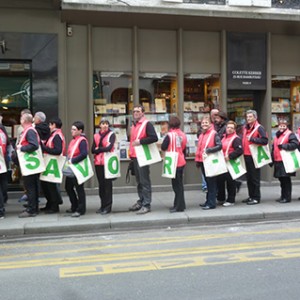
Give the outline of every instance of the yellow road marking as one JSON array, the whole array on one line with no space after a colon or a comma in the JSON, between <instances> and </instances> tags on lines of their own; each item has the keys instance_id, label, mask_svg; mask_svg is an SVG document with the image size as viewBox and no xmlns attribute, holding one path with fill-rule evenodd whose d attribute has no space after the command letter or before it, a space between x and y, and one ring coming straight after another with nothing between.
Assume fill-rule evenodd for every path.
<instances>
[{"instance_id":1,"label":"yellow road marking","mask_svg":"<svg viewBox=\"0 0 300 300\"><path fill-rule=\"evenodd\" d=\"M271 248L269 249L283 248L283 252L286 247L300 247L300 239L292 239L288 240L276 240L259 242L236 244L226 244L214 246L207 246L166 249L162 250L156 250L135 252L92 255L86 256L66 257L50 258L34 260L27 260L0 262L0 269L11 269L28 268L46 266L66 265L87 263L116 261L135 260L143 260L150 257L162 258L175 256L177 257L181 256L200 255L198 254L205 255L216 253L222 253L226 252L226 256L228 256L227 252L242 251L251 251L256 249Z\"/></svg>"},{"instance_id":2,"label":"yellow road marking","mask_svg":"<svg viewBox=\"0 0 300 300\"><path fill-rule=\"evenodd\" d=\"M300 248L296 249L292 248L291 249L279 250L266 250L236 254L235 253L201 256L194 256L186 258L181 258L162 260L131 262L112 264L108 264L85 267L67 268L61 268L59 273L61 278L63 278L103 275L134 272L147 271L162 270L204 266L225 264L242 263L258 261L298 258L300 257Z\"/></svg>"},{"instance_id":3,"label":"yellow road marking","mask_svg":"<svg viewBox=\"0 0 300 300\"><path fill-rule=\"evenodd\" d=\"M51 255L78 253L122 248L123 249L133 247L153 245L159 245L173 243L181 243L185 242L206 240L213 239L235 238L240 236L265 235L288 233L300 233L300 228L291 228L287 229L282 229L265 231L257 232L245 232L217 234L204 235L180 236L174 237L148 238L144 238L124 240L112 240L90 241L82 241L59 243L53 242L55 243L29 244L24 244L4 245L0 245L0 249L27 248L32 247L34 248L39 247L62 246L82 245L101 244L109 243L109 245L105 245L96 247L87 247L76 249L59 250L55 251L49 251L30 253L20 253L16 255L10 255L0 256L0 259L11 259L15 258L18 259L24 257L33 257ZM115 243L118 244L111 245Z\"/></svg>"}]
</instances>

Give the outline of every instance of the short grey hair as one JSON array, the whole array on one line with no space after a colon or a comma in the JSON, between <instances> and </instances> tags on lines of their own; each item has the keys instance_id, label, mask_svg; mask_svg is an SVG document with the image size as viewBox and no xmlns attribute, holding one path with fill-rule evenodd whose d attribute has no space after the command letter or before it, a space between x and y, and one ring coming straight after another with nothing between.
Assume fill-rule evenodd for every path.
<instances>
[{"instance_id":1,"label":"short grey hair","mask_svg":"<svg viewBox=\"0 0 300 300\"><path fill-rule=\"evenodd\" d=\"M46 116L44 112L38 111L40 112L36 112L34 116L34 118L38 118L41 122L45 122L46 120Z\"/></svg>"},{"instance_id":2,"label":"short grey hair","mask_svg":"<svg viewBox=\"0 0 300 300\"><path fill-rule=\"evenodd\" d=\"M247 110L246 112L246 116L249 114L254 114L252 115L256 118L254 119L257 119L257 112L254 110Z\"/></svg>"}]
</instances>

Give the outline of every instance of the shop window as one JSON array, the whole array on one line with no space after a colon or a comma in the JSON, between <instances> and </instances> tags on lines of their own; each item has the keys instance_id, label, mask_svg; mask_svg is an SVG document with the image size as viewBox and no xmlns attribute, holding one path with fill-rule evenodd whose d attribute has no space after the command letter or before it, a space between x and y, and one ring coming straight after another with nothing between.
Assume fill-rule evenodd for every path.
<instances>
[{"instance_id":1,"label":"shop window","mask_svg":"<svg viewBox=\"0 0 300 300\"><path fill-rule=\"evenodd\" d=\"M295 76L272 76L272 138L278 129L278 119L286 119L290 125L290 127L296 134L300 125L300 78Z\"/></svg>"},{"instance_id":2,"label":"shop window","mask_svg":"<svg viewBox=\"0 0 300 300\"><path fill-rule=\"evenodd\" d=\"M9 183L14 189L18 185L20 178L20 174L19 169L10 158L16 142L18 130L20 123L20 114L21 110L31 107L32 84L31 75L31 62L9 61L0 61L0 112L2 116L2 122L7 132L10 142L10 146L8 147L9 163L8 169L9 177Z\"/></svg>"},{"instance_id":3,"label":"shop window","mask_svg":"<svg viewBox=\"0 0 300 300\"><path fill-rule=\"evenodd\" d=\"M120 155L122 159L128 158L128 141L127 130L129 122L128 114L129 112L129 107L133 105L132 88L132 75L124 72L94 72L93 77L93 90L94 112L94 132L99 132L99 122L104 116L110 123L112 128L116 135L116 146L115 148L120 150Z\"/></svg>"},{"instance_id":4,"label":"shop window","mask_svg":"<svg viewBox=\"0 0 300 300\"><path fill-rule=\"evenodd\" d=\"M139 79L139 85L140 89L139 96L139 103L144 106L147 117L153 124L159 139L162 139L167 131L166 123L168 122L170 114L174 114L177 113L178 106L177 89L177 78L174 74L166 73L141 73Z\"/></svg>"},{"instance_id":5,"label":"shop window","mask_svg":"<svg viewBox=\"0 0 300 300\"><path fill-rule=\"evenodd\" d=\"M187 157L194 157L195 155L198 138L197 139L197 134L200 129L200 123L201 119L204 114L209 113L212 108L220 108L220 82L218 74L185 74L184 81L184 131L187 135L188 140L187 147Z\"/></svg>"}]
</instances>

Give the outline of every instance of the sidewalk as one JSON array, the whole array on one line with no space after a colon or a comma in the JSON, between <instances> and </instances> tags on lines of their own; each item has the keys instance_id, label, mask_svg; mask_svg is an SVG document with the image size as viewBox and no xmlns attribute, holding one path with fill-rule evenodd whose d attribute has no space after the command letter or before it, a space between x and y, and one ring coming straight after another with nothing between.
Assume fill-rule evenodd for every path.
<instances>
[{"instance_id":1,"label":"sidewalk","mask_svg":"<svg viewBox=\"0 0 300 300\"><path fill-rule=\"evenodd\" d=\"M95 213L101 204L98 195L87 195L87 211L85 215L78 218L72 218L64 212L70 207L68 197L64 197L64 203L60 207L60 214L48 215L41 213L36 217L21 219L17 216L23 209L22 203L18 203L18 199L9 199L6 208L6 218L0 221L0 235L2 238L10 236L36 235L73 233L84 232L108 232L114 230L154 228L166 228L175 226L196 225L203 225L229 223L251 222L271 220L294 219L300 218L300 202L298 198L300 195L300 184L294 184L293 189L293 201L284 205L274 201L279 198L280 192L280 188L278 183L267 186L261 186L262 200L261 204L252 206L240 202L247 197L247 191L246 184L243 183L242 188L236 198L236 205L232 207L224 207L220 206L213 210L204 211L198 205L204 202L205 197L205 193L198 190L190 190L185 192L187 208L185 212L175 213L169 213L169 207L172 207L174 192L153 192L152 211L144 215L137 215L133 212L129 212L128 209L137 199L137 193L114 194L113 213L103 216ZM44 206L45 199L41 198L40 208Z\"/></svg>"}]
</instances>

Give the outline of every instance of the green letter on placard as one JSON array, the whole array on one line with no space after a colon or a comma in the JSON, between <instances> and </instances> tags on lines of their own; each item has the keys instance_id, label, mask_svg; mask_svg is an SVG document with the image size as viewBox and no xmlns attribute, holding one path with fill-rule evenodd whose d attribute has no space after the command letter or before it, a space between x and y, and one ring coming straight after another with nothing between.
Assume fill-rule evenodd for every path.
<instances>
[{"instance_id":1,"label":"green letter on placard","mask_svg":"<svg viewBox=\"0 0 300 300\"><path fill-rule=\"evenodd\" d=\"M239 159L234 159L236 160L229 160L230 163L233 168L233 169L235 173L235 174L239 174L240 172L240 171L239 167L241 163L240 163Z\"/></svg>"},{"instance_id":2,"label":"green letter on placard","mask_svg":"<svg viewBox=\"0 0 300 300\"><path fill-rule=\"evenodd\" d=\"M46 167L46 169L43 173L42 175L47 176L50 174L53 174L55 178L60 178L60 174L57 160L53 158L51 159L50 159Z\"/></svg>"},{"instance_id":3,"label":"green letter on placard","mask_svg":"<svg viewBox=\"0 0 300 300\"><path fill-rule=\"evenodd\" d=\"M170 157L165 157L164 164L164 174L169 173L167 174L172 174L171 166L172 164L172 158Z\"/></svg>"},{"instance_id":4,"label":"green letter on placard","mask_svg":"<svg viewBox=\"0 0 300 300\"><path fill-rule=\"evenodd\" d=\"M151 152L150 154L149 146L147 145L142 145L143 149L145 153L146 159L147 161L152 159Z\"/></svg>"},{"instance_id":5,"label":"green letter on placard","mask_svg":"<svg viewBox=\"0 0 300 300\"><path fill-rule=\"evenodd\" d=\"M258 151L257 154L257 160L259 164L260 162L261 164L262 160L266 159L264 160L268 160L269 158L263 147L264 146L258 146L257 151Z\"/></svg>"},{"instance_id":6,"label":"green letter on placard","mask_svg":"<svg viewBox=\"0 0 300 300\"><path fill-rule=\"evenodd\" d=\"M119 170L119 162L116 156L114 156L110 158L108 162L108 169L111 174L118 174Z\"/></svg>"},{"instance_id":7,"label":"green letter on placard","mask_svg":"<svg viewBox=\"0 0 300 300\"><path fill-rule=\"evenodd\" d=\"M85 159L81 162L83 165L82 167L80 163L76 164L73 165L80 171L80 173L84 176L82 177L87 177L89 173L88 162L87 158Z\"/></svg>"},{"instance_id":8,"label":"green letter on placard","mask_svg":"<svg viewBox=\"0 0 300 300\"><path fill-rule=\"evenodd\" d=\"M27 166L25 167L31 170L37 169L40 165L40 162L38 158L35 157L33 157L37 155L37 152L35 151L31 153L25 153L24 158L28 164L24 165Z\"/></svg>"},{"instance_id":9,"label":"green letter on placard","mask_svg":"<svg viewBox=\"0 0 300 300\"><path fill-rule=\"evenodd\" d=\"M293 160L295 168L298 168L296 169L300 168L299 163L298 159L297 161L297 157L295 153L296 152L291 152L291 156Z\"/></svg>"}]
</instances>

